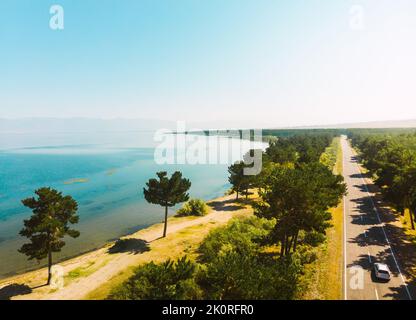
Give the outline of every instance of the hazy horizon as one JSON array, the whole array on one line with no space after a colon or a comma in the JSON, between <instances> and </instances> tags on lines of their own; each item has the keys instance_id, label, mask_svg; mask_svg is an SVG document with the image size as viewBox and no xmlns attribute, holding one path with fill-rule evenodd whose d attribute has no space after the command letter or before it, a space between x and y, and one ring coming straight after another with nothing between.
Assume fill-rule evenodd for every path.
<instances>
[{"instance_id":1,"label":"hazy horizon","mask_svg":"<svg viewBox=\"0 0 416 320\"><path fill-rule=\"evenodd\" d=\"M51 1L6 1L0 3L0 38L3 48L0 52L2 75L0 84L2 88L0 118L34 117L152 119L163 121L185 120L190 123L202 123L206 127L260 127L267 128L317 126L374 121L416 119L416 90L412 87L416 80L416 44L408 39L416 39L416 3L411 0L394 1L382 0L328 2L295 0L290 2L273 0L185 1L174 3L167 1L58 1L64 12L64 30L53 30L49 28Z\"/></svg>"},{"instance_id":2,"label":"hazy horizon","mask_svg":"<svg viewBox=\"0 0 416 320\"><path fill-rule=\"evenodd\" d=\"M30 117L24 118L0 118L0 132L80 132L119 131L155 131L160 129L179 130L177 121L172 121L155 119L135 118L111 118L107 119L76 117ZM235 124L225 122L221 125L217 123L191 122L178 122L185 127L185 131L203 130L232 129L311 129L326 128L330 129L335 128L416 128L416 119L402 119L400 120L370 121L364 122L336 123L323 123L318 125L278 126L260 126L256 127L244 126L235 126Z\"/></svg>"}]
</instances>

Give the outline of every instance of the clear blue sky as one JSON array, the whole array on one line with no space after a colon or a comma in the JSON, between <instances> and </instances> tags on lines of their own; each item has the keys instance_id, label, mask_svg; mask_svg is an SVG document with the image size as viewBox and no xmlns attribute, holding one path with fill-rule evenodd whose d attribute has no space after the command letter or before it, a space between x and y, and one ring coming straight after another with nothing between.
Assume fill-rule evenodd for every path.
<instances>
[{"instance_id":1,"label":"clear blue sky","mask_svg":"<svg viewBox=\"0 0 416 320\"><path fill-rule=\"evenodd\" d=\"M0 0L0 117L82 117L105 118L151 118L195 121L199 119L206 121L227 120L232 125L268 125L283 126L377 120L416 118L416 0L358 0L354 1L310 0L106 0L23 0ZM52 4L62 5L65 15L65 30L55 32L49 28L49 9ZM364 16L362 28L351 27L352 5L362 5Z\"/></svg>"}]
</instances>

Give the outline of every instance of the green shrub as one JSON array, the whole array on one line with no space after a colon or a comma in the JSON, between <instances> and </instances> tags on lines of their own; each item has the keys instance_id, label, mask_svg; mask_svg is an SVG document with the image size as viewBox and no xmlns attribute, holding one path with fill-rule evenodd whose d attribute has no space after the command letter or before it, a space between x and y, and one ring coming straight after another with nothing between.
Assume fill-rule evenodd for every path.
<instances>
[{"instance_id":1,"label":"green shrub","mask_svg":"<svg viewBox=\"0 0 416 320\"><path fill-rule=\"evenodd\" d=\"M256 217L245 219L232 220L226 227L214 229L202 242L199 249L201 255L200 259L204 264L197 276L197 282L204 293L204 299L223 299L227 300L240 299L293 299L297 293L299 281L304 263L314 259L313 252L305 252L300 248L299 252L281 258L262 252L262 244L275 225L275 221Z\"/></svg>"},{"instance_id":2,"label":"green shrub","mask_svg":"<svg viewBox=\"0 0 416 320\"><path fill-rule=\"evenodd\" d=\"M208 207L204 201L200 199L191 199L185 203L182 208L177 211L177 216L203 216L207 214L208 212Z\"/></svg>"},{"instance_id":3,"label":"green shrub","mask_svg":"<svg viewBox=\"0 0 416 320\"><path fill-rule=\"evenodd\" d=\"M303 242L306 244L308 244L315 247L323 243L326 239L326 235L322 233L316 231L306 232L305 234Z\"/></svg>"},{"instance_id":4,"label":"green shrub","mask_svg":"<svg viewBox=\"0 0 416 320\"><path fill-rule=\"evenodd\" d=\"M277 260L265 255L260 255L253 252L244 252L229 251L221 253L214 261L209 263L203 268L198 276L198 283L205 293L204 299L219 299L223 300L248 299L292 299L296 291L298 279L301 269L299 261L288 257Z\"/></svg>"},{"instance_id":5,"label":"green shrub","mask_svg":"<svg viewBox=\"0 0 416 320\"><path fill-rule=\"evenodd\" d=\"M201 244L199 248L201 255L200 259L204 262L208 262L213 260L223 251L227 251L234 250L238 252L252 252L260 249L260 241L268 235L272 229L276 221L255 217L244 219L245 220L238 219L232 220L227 226L215 229L211 231Z\"/></svg>"},{"instance_id":6,"label":"green shrub","mask_svg":"<svg viewBox=\"0 0 416 320\"><path fill-rule=\"evenodd\" d=\"M175 300L190 299L195 299L199 298L201 294L199 289L194 280L198 265L188 260L185 256L175 262L170 260L160 264L156 264L152 262L139 267L131 278L124 283L112 292L108 298L118 300L164 300L171 299Z\"/></svg>"},{"instance_id":7,"label":"green shrub","mask_svg":"<svg viewBox=\"0 0 416 320\"><path fill-rule=\"evenodd\" d=\"M315 261L318 257L317 252L317 248L312 247L307 245L303 245L299 246L297 251L296 253L298 258L299 258L302 265L309 264Z\"/></svg>"}]
</instances>

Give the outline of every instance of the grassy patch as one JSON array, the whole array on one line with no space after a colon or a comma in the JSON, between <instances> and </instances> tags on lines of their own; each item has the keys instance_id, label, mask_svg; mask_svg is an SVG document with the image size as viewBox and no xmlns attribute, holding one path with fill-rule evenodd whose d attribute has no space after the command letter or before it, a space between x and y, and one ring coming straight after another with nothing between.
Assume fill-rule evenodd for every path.
<instances>
[{"instance_id":1,"label":"grassy patch","mask_svg":"<svg viewBox=\"0 0 416 320\"><path fill-rule=\"evenodd\" d=\"M86 266L76 268L68 272L68 273L65 278L70 279L75 279L79 277L85 276L91 274L92 267L96 264L95 263L94 261L90 261Z\"/></svg>"},{"instance_id":2,"label":"grassy patch","mask_svg":"<svg viewBox=\"0 0 416 320\"><path fill-rule=\"evenodd\" d=\"M74 269L68 272L65 276L65 285L67 285L71 282L81 277L86 277L90 275L99 269L103 267L108 263L108 259L100 263L96 263L95 261L90 261L88 262L84 265Z\"/></svg>"},{"instance_id":3,"label":"grassy patch","mask_svg":"<svg viewBox=\"0 0 416 320\"><path fill-rule=\"evenodd\" d=\"M343 221L343 206L341 205L335 209L331 210L332 216L332 222L333 226L327 231L327 240L324 244L320 246L317 252L317 260L307 267L305 274L310 273L308 281L309 283L309 287L304 298L307 299L334 300L338 300L342 299L342 267L343 247L342 243Z\"/></svg>"}]
</instances>

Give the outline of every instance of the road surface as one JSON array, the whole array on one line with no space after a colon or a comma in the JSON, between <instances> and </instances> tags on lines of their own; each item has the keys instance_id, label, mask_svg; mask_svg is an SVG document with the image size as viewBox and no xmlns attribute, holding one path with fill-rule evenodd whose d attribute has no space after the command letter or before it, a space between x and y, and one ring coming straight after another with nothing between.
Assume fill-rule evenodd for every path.
<instances>
[{"instance_id":1,"label":"road surface","mask_svg":"<svg viewBox=\"0 0 416 320\"><path fill-rule=\"evenodd\" d=\"M412 295L405 281L396 253L390 244L389 236L372 194L369 191L369 187L361 173L353 150L344 136L341 140L343 152L343 173L348 189L348 194L344 199L344 292L344 298L348 300L367 300L400 299L407 300L411 299ZM392 279L386 283L376 281L372 269L375 262L387 263L392 273Z\"/></svg>"}]
</instances>

